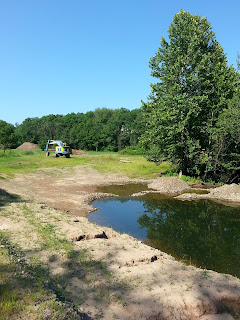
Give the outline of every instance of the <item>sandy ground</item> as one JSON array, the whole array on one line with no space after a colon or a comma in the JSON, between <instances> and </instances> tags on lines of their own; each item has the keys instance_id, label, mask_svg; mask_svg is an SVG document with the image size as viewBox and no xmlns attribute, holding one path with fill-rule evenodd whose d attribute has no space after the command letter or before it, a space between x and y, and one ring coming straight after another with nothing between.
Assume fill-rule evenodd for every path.
<instances>
[{"instance_id":1,"label":"sandy ground","mask_svg":"<svg viewBox=\"0 0 240 320\"><path fill-rule=\"evenodd\" d=\"M91 166L86 165L67 170L51 169L44 169L28 175L17 175L14 179L2 180L0 188L12 194L21 195L23 203L8 203L4 209L13 211L15 216L7 215L1 216L0 230L9 231L13 240L18 243L27 254L34 254L48 265L51 275L64 279L67 273L67 290L71 300L77 303L84 319L147 319L151 320L170 319L191 319L218 320L240 319L240 279L231 276L197 268L185 265L159 250L152 248L126 234L120 234L108 228L98 226L89 222L85 216L94 209L89 203L93 200L107 195L96 193L96 187L100 185L121 184L134 181L129 178L113 174L104 175L92 169ZM48 251L39 248L37 234L27 222L26 217L20 215L23 206L27 206L39 220L39 224L48 223L54 224L59 235L63 235L73 243L76 252L89 252L96 272L90 276L82 266L81 262L71 263L71 273L65 263L66 257L58 253L56 261L50 261ZM188 185L177 180L168 179L167 183L178 187L177 192L186 189ZM148 182L154 188L163 193L162 178ZM214 189L211 197L220 199L222 194L226 194L227 190L222 187L223 191ZM227 199L238 201L238 186L233 185L234 199Z\"/></svg>"}]
</instances>

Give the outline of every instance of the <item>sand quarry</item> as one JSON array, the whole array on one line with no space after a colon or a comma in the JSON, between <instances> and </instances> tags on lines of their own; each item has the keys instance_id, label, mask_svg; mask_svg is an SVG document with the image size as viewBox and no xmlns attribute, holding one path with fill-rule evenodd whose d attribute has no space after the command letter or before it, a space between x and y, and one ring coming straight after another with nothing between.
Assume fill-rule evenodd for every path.
<instances>
[{"instance_id":1,"label":"sand quarry","mask_svg":"<svg viewBox=\"0 0 240 320\"><path fill-rule=\"evenodd\" d=\"M226 274L220 274L210 270L204 270L183 264L165 253L148 246L126 234L120 234L109 228L101 227L91 223L87 220L86 215L96 209L91 206L91 201L107 195L95 192L98 185L121 184L141 181L114 174L102 174L96 171L88 164L71 169L43 169L27 175L16 175L14 179L1 180L0 188L11 194L19 195L23 201L19 202L10 201L2 210L10 210L14 215L1 216L0 230L10 232L12 241L17 243L25 253L27 257L35 254L49 269L51 275L62 279L62 286L65 278L65 288L68 293L68 299L78 305L78 314L75 319L140 319L158 320L163 319L188 319L221 320L240 319L240 279ZM53 262L48 258L52 253L40 246L36 232L25 216L20 213L26 206L38 220L39 224L50 223L55 226L58 238L64 237L73 243L76 252L87 252L95 266L94 272L90 274L83 267L79 261L75 261L69 270L66 257L59 249ZM236 204L240 201L240 186L233 185L212 190L209 195L181 195L179 201L190 200L194 197L214 198ZM176 178L159 178L148 182L150 186L159 192L175 193L189 188L188 184Z\"/></svg>"}]
</instances>

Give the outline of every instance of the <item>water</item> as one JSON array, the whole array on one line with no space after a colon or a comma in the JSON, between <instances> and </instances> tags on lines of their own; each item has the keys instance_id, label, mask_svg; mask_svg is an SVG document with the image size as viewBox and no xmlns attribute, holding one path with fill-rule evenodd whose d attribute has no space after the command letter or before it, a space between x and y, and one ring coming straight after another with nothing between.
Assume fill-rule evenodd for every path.
<instances>
[{"instance_id":1,"label":"water","mask_svg":"<svg viewBox=\"0 0 240 320\"><path fill-rule=\"evenodd\" d=\"M120 185L111 185L101 186L97 187L97 192L108 193L117 194L115 195L124 196L128 196L134 193L136 193L147 190L151 190L148 187L147 183L126 183L128 184Z\"/></svg>"},{"instance_id":2,"label":"water","mask_svg":"<svg viewBox=\"0 0 240 320\"><path fill-rule=\"evenodd\" d=\"M170 254L177 259L202 268L211 269L218 272L227 273L240 277L240 208L236 208L228 206L208 200L190 201L178 201L173 198L154 193L151 193L141 197L119 197L100 200L92 204L100 210L89 214L89 220L103 226L108 226L122 233L127 233L151 246Z\"/></svg>"}]
</instances>

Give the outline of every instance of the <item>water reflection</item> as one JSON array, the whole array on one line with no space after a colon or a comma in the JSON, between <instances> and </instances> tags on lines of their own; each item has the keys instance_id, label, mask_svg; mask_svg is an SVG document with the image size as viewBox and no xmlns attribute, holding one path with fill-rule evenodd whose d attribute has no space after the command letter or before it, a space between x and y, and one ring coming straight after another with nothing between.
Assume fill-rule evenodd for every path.
<instances>
[{"instance_id":1,"label":"water reflection","mask_svg":"<svg viewBox=\"0 0 240 320\"><path fill-rule=\"evenodd\" d=\"M177 258L185 260L201 267L215 270L221 272L226 272L240 277L240 209L225 206L221 204L206 200L186 202L182 202L172 199L159 199L153 195L147 195L143 204L145 212L137 221L141 227L147 228L147 238L146 243L171 254Z\"/></svg>"},{"instance_id":2,"label":"water reflection","mask_svg":"<svg viewBox=\"0 0 240 320\"><path fill-rule=\"evenodd\" d=\"M234 208L210 201L204 200L199 201L183 202L164 196L157 194L148 194L140 198L118 198L101 200L93 204L101 210L90 214L90 220L102 225L111 226L118 231L123 232L127 232L148 244L170 254L179 259L203 268L211 269L219 272L228 273L240 277L240 208Z\"/></svg>"},{"instance_id":3,"label":"water reflection","mask_svg":"<svg viewBox=\"0 0 240 320\"><path fill-rule=\"evenodd\" d=\"M96 191L99 192L106 193L110 193L121 196L129 196L135 193L137 193L143 191L150 190L147 183L126 183L128 184L116 185L108 185L98 186Z\"/></svg>"}]
</instances>

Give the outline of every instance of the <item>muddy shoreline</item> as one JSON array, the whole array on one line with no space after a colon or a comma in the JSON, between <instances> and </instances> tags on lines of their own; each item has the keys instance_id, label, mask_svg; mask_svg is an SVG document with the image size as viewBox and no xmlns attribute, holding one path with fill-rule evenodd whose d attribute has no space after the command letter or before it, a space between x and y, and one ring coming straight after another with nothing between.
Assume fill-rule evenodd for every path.
<instances>
[{"instance_id":1,"label":"muddy shoreline","mask_svg":"<svg viewBox=\"0 0 240 320\"><path fill-rule=\"evenodd\" d=\"M67 289L73 302L78 301L81 309L93 319L106 319L147 319L151 320L170 319L233 319L231 313L236 315L235 319L240 319L239 309L240 303L240 279L224 274L219 274L213 271L196 268L177 261L172 257L161 251L148 246L126 234L120 234L109 228L101 227L91 223L84 216L94 210L90 202L110 195L96 192L97 185L124 184L131 182L143 182L143 180L132 179L114 174L103 175L86 165L77 168L72 172L65 170L52 170L44 169L28 175L16 175L15 179L3 180L0 188L12 194L17 194L22 198L24 203L9 203L6 208L20 213L24 205L29 207L37 216L40 222L53 224L74 246L76 250L90 252L92 261L104 263L111 276L111 285L108 278L101 274L90 281L87 276L80 277L81 264L73 266L77 272L69 275ZM2 216L0 229L11 233L13 237L28 253L36 238L32 229L32 237L30 242L24 238L23 230L26 226L25 217L21 217L17 225L14 217ZM204 197L238 204L238 190L240 186L232 185L227 188L223 186L205 195L183 194L177 197L179 201L199 199ZM164 181L162 177L148 182L150 187L158 192L170 185L175 187L174 192L180 192L189 187L186 183L172 178ZM66 274L66 268L63 263L64 257L59 255L58 260L50 263L47 258L48 252L37 252L38 257L47 264L51 274L61 276ZM119 288L119 281L127 284L124 293ZM99 288L102 293L95 302L96 292ZM107 301L100 296L107 290L108 294ZM85 289L86 295L80 300L80 296ZM169 193L173 193L173 188L169 186ZM117 301L116 296L120 297Z\"/></svg>"},{"instance_id":2,"label":"muddy shoreline","mask_svg":"<svg viewBox=\"0 0 240 320\"><path fill-rule=\"evenodd\" d=\"M209 189L209 194L183 193L193 188L190 184L175 177L163 177L149 180L137 179L131 179L125 176L121 176L116 174L102 174L92 169L89 165L78 167L71 174L66 170L57 169L53 174L52 169L45 169L39 170L34 173L26 175L19 174L13 179L1 181L2 187L9 191L24 196L42 201L61 211L69 212L78 216L87 216L89 212L96 210L90 203L101 198L113 196L113 194L96 192L97 186L102 186L118 184L124 185L130 183L147 183L150 190L132 194L131 196L138 196L146 193L153 192L167 194L174 197L179 200L184 201L191 201L201 199L206 199L220 201L226 205L240 206L240 186L235 184L227 185Z\"/></svg>"}]
</instances>

